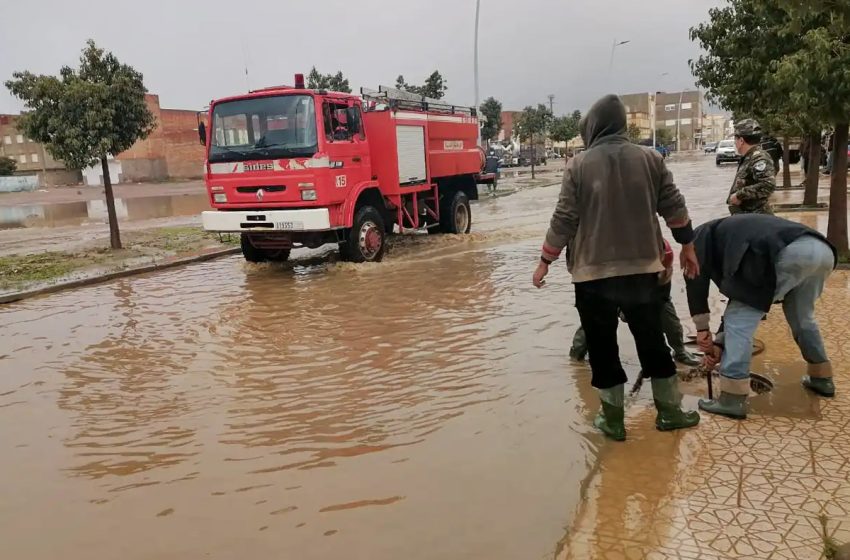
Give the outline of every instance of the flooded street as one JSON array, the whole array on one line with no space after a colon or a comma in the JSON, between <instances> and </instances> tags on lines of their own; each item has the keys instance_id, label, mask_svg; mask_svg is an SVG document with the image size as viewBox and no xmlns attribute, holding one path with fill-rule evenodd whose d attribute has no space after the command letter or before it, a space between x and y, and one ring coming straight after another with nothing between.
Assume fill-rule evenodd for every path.
<instances>
[{"instance_id":1,"label":"flooded street","mask_svg":"<svg viewBox=\"0 0 850 560\"><path fill-rule=\"evenodd\" d=\"M8 206L0 206L0 230L22 228L77 226L91 224L108 224L106 204L103 199L92 200L46 204L39 204ZM139 198L115 198L115 209L120 222L125 222L184 216L194 216L209 208L209 199L207 193L182 195L154 196Z\"/></svg>"},{"instance_id":2,"label":"flooded street","mask_svg":"<svg viewBox=\"0 0 850 560\"><path fill-rule=\"evenodd\" d=\"M223 558L370 559L552 558L558 553L579 506L584 485L606 443L587 423L597 406L587 366L570 362L566 353L578 320L567 272L556 265L544 290L533 290L530 277L559 189L553 185L474 205L473 233L469 238L421 236L397 239L384 263L373 265L338 264L335 257L298 259L284 267L248 265L234 257L85 288L0 307L0 534L6 558L64 560ZM735 169L715 169L713 157L699 157L670 164L697 222L727 214L724 202ZM639 370L632 342L621 336L624 365L632 378ZM673 289L680 316L688 316L679 274Z\"/></svg>"}]
</instances>

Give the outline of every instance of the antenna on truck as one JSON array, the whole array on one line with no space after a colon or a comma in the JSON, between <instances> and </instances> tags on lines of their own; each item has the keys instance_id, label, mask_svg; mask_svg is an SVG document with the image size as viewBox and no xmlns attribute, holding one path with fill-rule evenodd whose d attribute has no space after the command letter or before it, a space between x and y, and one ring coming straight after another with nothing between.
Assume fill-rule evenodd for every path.
<instances>
[{"instance_id":1,"label":"antenna on truck","mask_svg":"<svg viewBox=\"0 0 850 560\"><path fill-rule=\"evenodd\" d=\"M367 88L361 88L361 95L365 101L386 104L393 110L405 110L426 111L451 114L458 114L476 116L476 108L449 104L437 99L427 97L410 92L384 86L379 86L378 91Z\"/></svg>"}]
</instances>

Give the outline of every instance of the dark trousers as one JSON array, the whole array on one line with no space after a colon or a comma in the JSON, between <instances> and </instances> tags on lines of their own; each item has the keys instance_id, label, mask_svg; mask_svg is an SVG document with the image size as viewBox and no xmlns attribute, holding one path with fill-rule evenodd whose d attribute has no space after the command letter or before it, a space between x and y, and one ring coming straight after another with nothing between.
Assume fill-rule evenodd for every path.
<instances>
[{"instance_id":1,"label":"dark trousers","mask_svg":"<svg viewBox=\"0 0 850 560\"><path fill-rule=\"evenodd\" d=\"M576 305L585 335L592 374L592 386L599 389L607 389L627 382L627 377L620 361L617 334L619 319L618 314L621 310L635 341L640 364L645 376L651 378L669 378L676 374L675 364L665 341L662 326L662 315L664 300L660 297L648 303L627 304L622 302L618 303L598 293L582 290L577 285L576 294Z\"/></svg>"}]
</instances>

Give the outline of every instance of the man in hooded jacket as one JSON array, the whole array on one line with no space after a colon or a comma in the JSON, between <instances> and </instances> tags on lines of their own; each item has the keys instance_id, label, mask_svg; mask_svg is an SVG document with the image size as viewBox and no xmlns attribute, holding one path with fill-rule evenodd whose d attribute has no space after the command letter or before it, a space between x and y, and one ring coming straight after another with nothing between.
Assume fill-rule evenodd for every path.
<instances>
[{"instance_id":1,"label":"man in hooded jacket","mask_svg":"<svg viewBox=\"0 0 850 560\"><path fill-rule=\"evenodd\" d=\"M698 276L699 266L693 246L693 230L685 202L662 158L656 151L631 143L626 135L626 108L616 95L608 95L597 101L580 124L581 134L587 149L570 161L565 170L561 192L533 279L534 286L542 287L550 265L566 247L568 264L575 286L576 305L587 339L593 386L600 391L601 409L593 424L614 440L625 440L624 397L627 378L620 361L617 340L618 310L622 311L636 344L639 359L645 375L651 378L654 401L657 409L656 426L659 430L671 430L695 426L699 421L698 412L683 412L677 384L676 367L665 343L661 322L663 299L658 288L660 276L664 273L662 232L657 216L663 217L672 231L674 239L683 246L680 261L687 277Z\"/></svg>"}]
</instances>

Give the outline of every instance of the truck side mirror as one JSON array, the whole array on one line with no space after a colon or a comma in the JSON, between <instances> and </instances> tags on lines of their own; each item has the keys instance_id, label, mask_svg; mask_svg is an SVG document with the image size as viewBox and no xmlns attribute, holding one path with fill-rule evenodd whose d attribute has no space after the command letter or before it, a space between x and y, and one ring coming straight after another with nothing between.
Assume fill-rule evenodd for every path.
<instances>
[{"instance_id":1,"label":"truck side mirror","mask_svg":"<svg viewBox=\"0 0 850 560\"><path fill-rule=\"evenodd\" d=\"M200 122L198 125L198 133L200 142L202 145L206 145L206 137L207 139L206 130L206 126L204 122Z\"/></svg>"},{"instance_id":2,"label":"truck side mirror","mask_svg":"<svg viewBox=\"0 0 850 560\"><path fill-rule=\"evenodd\" d=\"M361 129L360 112L357 107L347 107L346 110L348 125L349 133L353 136L360 133Z\"/></svg>"}]
</instances>

